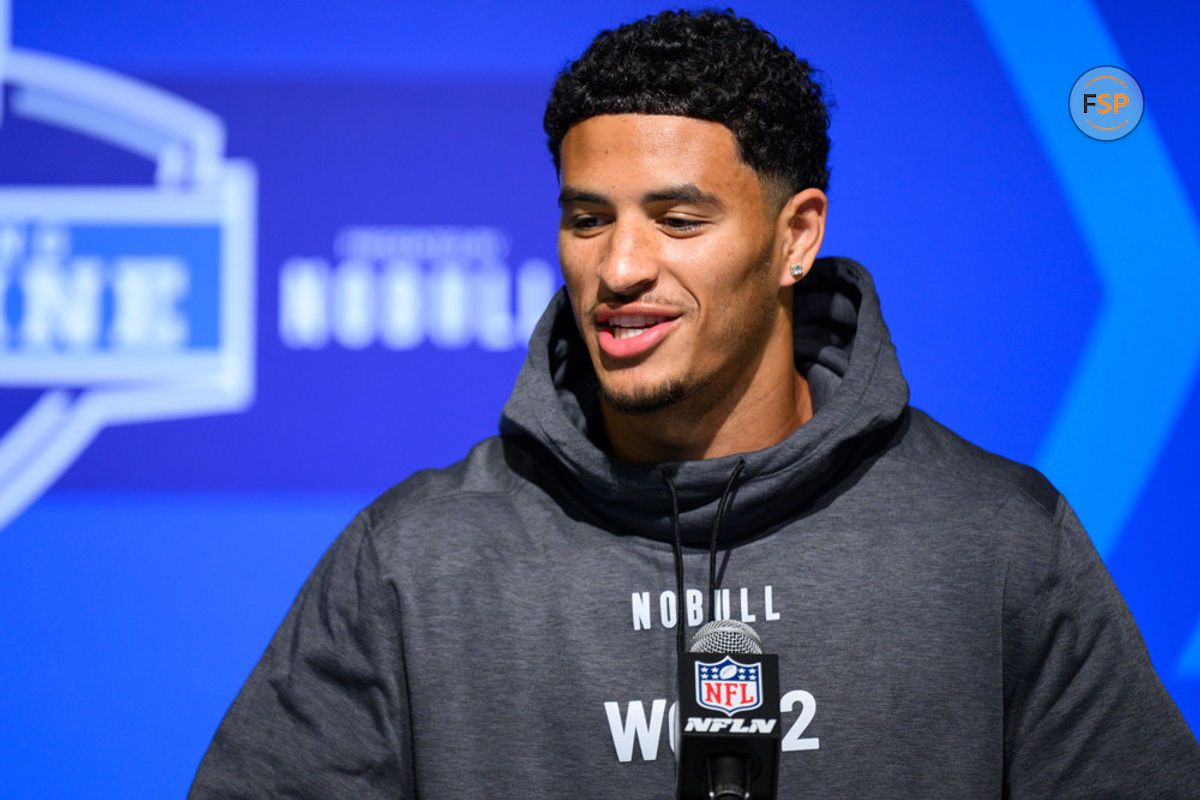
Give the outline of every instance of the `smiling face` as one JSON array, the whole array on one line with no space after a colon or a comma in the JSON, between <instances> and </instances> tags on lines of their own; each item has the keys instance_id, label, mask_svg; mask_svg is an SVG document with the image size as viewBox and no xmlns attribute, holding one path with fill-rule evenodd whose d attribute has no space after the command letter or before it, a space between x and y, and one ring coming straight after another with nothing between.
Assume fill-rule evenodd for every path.
<instances>
[{"instance_id":1,"label":"smiling face","mask_svg":"<svg viewBox=\"0 0 1200 800\"><path fill-rule=\"evenodd\" d=\"M647 413L688 401L698 411L713 407L723 396L749 390L772 342L790 352L790 326L781 287L790 284L783 261L788 257L788 228L781 220L779 206L756 172L740 159L734 134L718 123L677 116L622 114L588 118L568 130L561 148L559 258L576 319L601 384L602 399L617 413Z\"/></svg>"}]
</instances>

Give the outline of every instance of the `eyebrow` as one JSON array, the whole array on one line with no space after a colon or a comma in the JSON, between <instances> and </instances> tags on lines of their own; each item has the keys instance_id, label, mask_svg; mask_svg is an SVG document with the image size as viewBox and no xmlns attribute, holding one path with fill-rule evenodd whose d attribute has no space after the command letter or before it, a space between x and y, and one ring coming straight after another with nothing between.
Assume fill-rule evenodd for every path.
<instances>
[{"instance_id":1,"label":"eyebrow","mask_svg":"<svg viewBox=\"0 0 1200 800\"><path fill-rule=\"evenodd\" d=\"M719 209L724 208L724 204L716 195L700 190L694 183L684 183L649 192L642 196L641 201L643 205L665 202L678 202L715 207ZM560 207L576 203L600 205L611 205L611 201L604 195L565 185L560 192L558 202Z\"/></svg>"},{"instance_id":2,"label":"eyebrow","mask_svg":"<svg viewBox=\"0 0 1200 800\"><path fill-rule=\"evenodd\" d=\"M560 192L558 199L558 205L562 207L569 204L580 203L599 205L606 205L610 204L608 199L602 195L569 186L564 186Z\"/></svg>"},{"instance_id":3,"label":"eyebrow","mask_svg":"<svg viewBox=\"0 0 1200 800\"><path fill-rule=\"evenodd\" d=\"M647 193L641 198L644 205L662 202L679 202L696 205L702 205L720 208L724 208L724 204L716 195L700 190L694 183L684 183Z\"/></svg>"}]
</instances>

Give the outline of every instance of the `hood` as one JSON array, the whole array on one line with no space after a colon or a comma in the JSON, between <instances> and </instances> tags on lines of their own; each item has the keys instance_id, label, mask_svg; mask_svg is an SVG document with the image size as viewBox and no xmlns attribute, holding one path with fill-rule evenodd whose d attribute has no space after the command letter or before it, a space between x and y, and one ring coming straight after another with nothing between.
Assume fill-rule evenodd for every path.
<instances>
[{"instance_id":1,"label":"hood","mask_svg":"<svg viewBox=\"0 0 1200 800\"><path fill-rule=\"evenodd\" d=\"M796 288L794 296L794 338L796 367L809 381L815 415L782 442L761 450L711 459L645 465L615 458L596 443L605 441L596 391L597 380L564 288L555 295L531 336L528 355L501 417L500 432L507 442L530 453L555 492L566 492L574 502L564 503L594 523L616 532L672 542L672 503L660 471L667 470L678 491L680 533L685 544L707 547L722 491L739 461L744 460L721 526L721 544L758 537L812 505L839 483L847 468L885 446L907 409L908 389L882 316L872 279L863 266L845 258L821 258Z\"/></svg>"}]
</instances>

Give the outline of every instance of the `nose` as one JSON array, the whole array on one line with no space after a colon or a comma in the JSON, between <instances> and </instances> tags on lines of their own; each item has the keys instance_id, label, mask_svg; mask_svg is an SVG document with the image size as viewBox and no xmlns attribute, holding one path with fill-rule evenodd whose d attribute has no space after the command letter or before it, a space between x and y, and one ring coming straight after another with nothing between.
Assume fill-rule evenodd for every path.
<instances>
[{"instance_id":1,"label":"nose","mask_svg":"<svg viewBox=\"0 0 1200 800\"><path fill-rule=\"evenodd\" d=\"M650 288L658 278L658 262L652 243L653 232L638 224L636 220L618 218L613 224L609 237L607 249L599 265L598 274L602 287L618 297L636 297Z\"/></svg>"}]
</instances>

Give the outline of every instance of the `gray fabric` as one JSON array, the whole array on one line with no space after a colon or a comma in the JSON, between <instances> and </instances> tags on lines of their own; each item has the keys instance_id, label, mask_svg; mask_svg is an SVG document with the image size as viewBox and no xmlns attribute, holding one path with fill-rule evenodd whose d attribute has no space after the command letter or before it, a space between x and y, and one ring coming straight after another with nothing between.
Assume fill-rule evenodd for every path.
<instances>
[{"instance_id":1,"label":"gray fabric","mask_svg":"<svg viewBox=\"0 0 1200 800\"><path fill-rule=\"evenodd\" d=\"M813 384L813 420L775 447L748 454L723 524L719 577L732 616L749 621L779 659L784 700L781 798L1200 798L1200 748L1155 675L1133 620L1069 507L1040 474L975 448L907 404L907 391L866 270L844 259L821 259L795 299L797 365ZM675 693L670 501L657 467L618 462L604 452L586 356L561 294L543 316L496 436L451 468L419 472L384 495L356 518L323 558L217 732L197 775L191 797L669 798L675 782L667 713ZM679 487L689 609L706 595L708 537L719 495L738 457L663 465Z\"/></svg>"}]
</instances>

